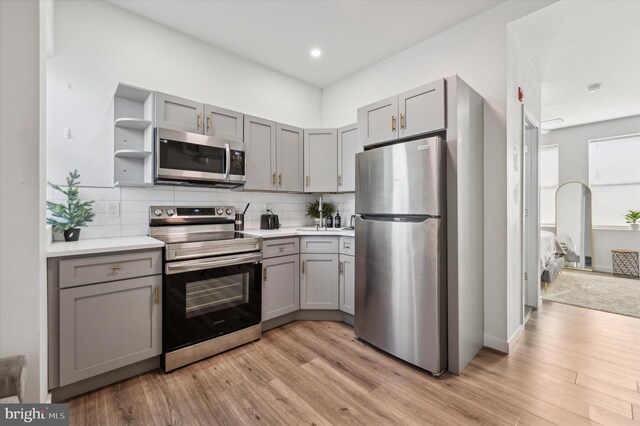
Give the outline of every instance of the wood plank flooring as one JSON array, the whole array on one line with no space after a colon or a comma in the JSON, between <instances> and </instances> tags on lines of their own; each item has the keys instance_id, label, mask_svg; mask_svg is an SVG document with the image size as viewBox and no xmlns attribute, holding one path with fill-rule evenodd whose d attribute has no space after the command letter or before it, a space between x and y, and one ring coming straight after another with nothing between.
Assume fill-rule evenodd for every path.
<instances>
[{"instance_id":1,"label":"wood plank flooring","mask_svg":"<svg viewBox=\"0 0 640 426\"><path fill-rule=\"evenodd\" d=\"M446 374L436 379L424 372L397 360L356 339L350 326L332 322L296 322L265 333L261 340L168 374L152 372L82 396L69 401L71 424L80 425L170 425L249 425L253 424L366 425L415 424L570 425L603 424L640 426L640 319L627 317L545 301L542 309L533 313L517 346L509 356L487 349L482 350L460 376Z\"/></svg>"}]
</instances>

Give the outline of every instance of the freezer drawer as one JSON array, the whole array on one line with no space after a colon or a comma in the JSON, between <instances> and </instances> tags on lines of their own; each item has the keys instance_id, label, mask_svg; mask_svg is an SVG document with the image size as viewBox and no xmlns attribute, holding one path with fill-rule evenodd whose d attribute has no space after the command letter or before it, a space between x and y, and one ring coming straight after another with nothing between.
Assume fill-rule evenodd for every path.
<instances>
[{"instance_id":1,"label":"freezer drawer","mask_svg":"<svg viewBox=\"0 0 640 426\"><path fill-rule=\"evenodd\" d=\"M420 215L443 216L445 212L445 144L438 136L371 149L356 155L356 186L355 207L356 213L367 215Z\"/></svg>"},{"instance_id":2,"label":"freezer drawer","mask_svg":"<svg viewBox=\"0 0 640 426\"><path fill-rule=\"evenodd\" d=\"M420 221L369 220L358 217L356 221L356 281L355 304L355 334L363 340L397 357L434 373L442 372L447 366L446 287L444 261L445 252L443 220L432 218Z\"/></svg>"}]
</instances>

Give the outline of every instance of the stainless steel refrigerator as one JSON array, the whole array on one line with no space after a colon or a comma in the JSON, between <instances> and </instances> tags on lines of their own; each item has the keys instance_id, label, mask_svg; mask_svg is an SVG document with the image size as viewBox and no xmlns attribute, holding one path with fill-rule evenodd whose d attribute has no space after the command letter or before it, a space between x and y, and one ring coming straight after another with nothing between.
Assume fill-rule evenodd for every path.
<instances>
[{"instance_id":1,"label":"stainless steel refrigerator","mask_svg":"<svg viewBox=\"0 0 640 426\"><path fill-rule=\"evenodd\" d=\"M356 242L356 258L355 333L359 338L403 360L436 374L447 369L446 224L445 144L438 136L370 149L356 155L356 187L355 206L357 215L355 228Z\"/></svg>"}]
</instances>

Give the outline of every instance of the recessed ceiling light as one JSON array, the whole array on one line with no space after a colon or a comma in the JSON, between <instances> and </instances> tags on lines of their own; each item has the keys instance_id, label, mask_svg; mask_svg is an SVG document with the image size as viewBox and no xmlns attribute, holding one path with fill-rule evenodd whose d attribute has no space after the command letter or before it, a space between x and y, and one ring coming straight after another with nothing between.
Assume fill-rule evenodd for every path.
<instances>
[{"instance_id":1,"label":"recessed ceiling light","mask_svg":"<svg viewBox=\"0 0 640 426\"><path fill-rule=\"evenodd\" d=\"M590 93L595 93L599 91L601 87L601 84L599 83L595 83L588 86L587 86L586 90Z\"/></svg>"},{"instance_id":2,"label":"recessed ceiling light","mask_svg":"<svg viewBox=\"0 0 640 426\"><path fill-rule=\"evenodd\" d=\"M310 51L310 55L313 57L320 57L322 54L321 50L317 49L313 49Z\"/></svg>"}]
</instances>

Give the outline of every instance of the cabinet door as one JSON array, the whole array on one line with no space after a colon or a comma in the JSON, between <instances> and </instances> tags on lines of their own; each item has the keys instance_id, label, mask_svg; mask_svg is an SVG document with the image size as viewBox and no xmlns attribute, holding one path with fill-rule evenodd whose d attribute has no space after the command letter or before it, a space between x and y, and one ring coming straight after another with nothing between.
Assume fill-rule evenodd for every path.
<instances>
[{"instance_id":1,"label":"cabinet door","mask_svg":"<svg viewBox=\"0 0 640 426\"><path fill-rule=\"evenodd\" d=\"M246 182L244 188L246 190L276 190L276 123L271 121L251 116L245 115L244 120L244 138L246 146Z\"/></svg>"},{"instance_id":2,"label":"cabinet door","mask_svg":"<svg viewBox=\"0 0 640 426\"><path fill-rule=\"evenodd\" d=\"M170 129L198 133L203 133L203 104L186 99L162 93L155 92L155 126Z\"/></svg>"},{"instance_id":3,"label":"cabinet door","mask_svg":"<svg viewBox=\"0 0 640 426\"><path fill-rule=\"evenodd\" d=\"M354 316L355 302L355 258L352 256L340 255L339 278L339 292L340 310L341 310Z\"/></svg>"},{"instance_id":4,"label":"cabinet door","mask_svg":"<svg viewBox=\"0 0 640 426\"><path fill-rule=\"evenodd\" d=\"M305 192L337 192L337 129L308 129L304 131L304 148Z\"/></svg>"},{"instance_id":5,"label":"cabinet door","mask_svg":"<svg viewBox=\"0 0 640 426\"><path fill-rule=\"evenodd\" d=\"M297 311L300 306L300 287L299 283L300 275L299 255L291 255L280 257L267 259L263 261L263 283L262 306L262 321L266 321L291 312Z\"/></svg>"},{"instance_id":6,"label":"cabinet door","mask_svg":"<svg viewBox=\"0 0 640 426\"><path fill-rule=\"evenodd\" d=\"M301 268L300 309L339 309L338 292L338 254L303 254L299 256L302 263Z\"/></svg>"},{"instance_id":7,"label":"cabinet door","mask_svg":"<svg viewBox=\"0 0 640 426\"><path fill-rule=\"evenodd\" d=\"M407 137L442 130L446 128L445 115L445 86L444 79L434 82L403 93L398 96L399 102L399 111L400 137Z\"/></svg>"},{"instance_id":8,"label":"cabinet door","mask_svg":"<svg viewBox=\"0 0 640 426\"><path fill-rule=\"evenodd\" d=\"M243 114L239 112L204 104L205 122L205 134L219 138L232 140L233 141L243 142L243 134L244 130L243 121Z\"/></svg>"},{"instance_id":9,"label":"cabinet door","mask_svg":"<svg viewBox=\"0 0 640 426\"><path fill-rule=\"evenodd\" d=\"M358 127L363 146L368 146L392 140L397 139L399 134L398 111L398 96L393 96L358 109Z\"/></svg>"},{"instance_id":10,"label":"cabinet door","mask_svg":"<svg viewBox=\"0 0 640 426\"><path fill-rule=\"evenodd\" d=\"M277 178L278 182L277 189L281 191L296 192L303 192L304 188L304 154L303 156L304 146L303 139L304 133L303 129L278 123L277 128Z\"/></svg>"},{"instance_id":11,"label":"cabinet door","mask_svg":"<svg viewBox=\"0 0 640 426\"><path fill-rule=\"evenodd\" d=\"M354 124L338 129L338 192L355 192L355 155L363 150L359 140L357 124Z\"/></svg>"},{"instance_id":12,"label":"cabinet door","mask_svg":"<svg viewBox=\"0 0 640 426\"><path fill-rule=\"evenodd\" d=\"M60 385L62 386L122 367L160 354L162 349L161 340L161 315L162 275L146 277L84 286L60 290L59 314L60 322Z\"/></svg>"}]
</instances>

